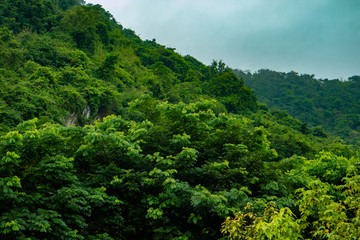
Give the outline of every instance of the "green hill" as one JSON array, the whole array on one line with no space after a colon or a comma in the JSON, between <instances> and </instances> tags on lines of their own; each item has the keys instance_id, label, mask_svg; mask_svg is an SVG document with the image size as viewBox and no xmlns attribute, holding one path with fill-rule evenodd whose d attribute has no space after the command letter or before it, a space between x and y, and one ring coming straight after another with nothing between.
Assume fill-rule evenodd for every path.
<instances>
[{"instance_id":1,"label":"green hill","mask_svg":"<svg viewBox=\"0 0 360 240\"><path fill-rule=\"evenodd\" d=\"M0 1L0 239L88 239L92 240L133 239L353 239L359 238L359 160L357 152L338 138L331 136L318 127L311 127L281 110L269 111L266 105L258 102L251 89L221 61L207 66L190 56L182 56L173 49L160 45L154 40L142 40L131 30L119 25L112 15L99 5L87 5L82 1L61 0L11 1Z\"/></svg>"},{"instance_id":2,"label":"green hill","mask_svg":"<svg viewBox=\"0 0 360 240\"><path fill-rule=\"evenodd\" d=\"M359 113L360 105L360 96L358 93L360 89L360 76L355 76L349 77L346 81L322 79L315 79L314 75L302 74L300 75L295 72L284 73L267 70L260 70L253 74L244 72L240 70L234 70L235 74L240 78L244 79L246 85L253 89L259 99L272 108L276 108L287 111L290 115L312 126L321 126L327 131L344 139L349 143L359 145L360 117Z\"/></svg>"}]
</instances>

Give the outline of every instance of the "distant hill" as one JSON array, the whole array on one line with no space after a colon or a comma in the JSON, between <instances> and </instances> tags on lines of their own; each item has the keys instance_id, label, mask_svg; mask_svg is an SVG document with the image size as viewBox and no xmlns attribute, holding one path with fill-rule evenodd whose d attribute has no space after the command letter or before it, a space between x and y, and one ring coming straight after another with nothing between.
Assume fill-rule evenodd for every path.
<instances>
[{"instance_id":1,"label":"distant hill","mask_svg":"<svg viewBox=\"0 0 360 240\"><path fill-rule=\"evenodd\" d=\"M312 126L321 126L330 133L344 138L347 142L355 144L360 144L360 76L349 77L346 81L322 79L315 79L314 75L300 74L293 72L285 73L262 69L254 73L244 72L240 70L234 70L235 74L240 78L244 79L245 84L254 90L258 98L272 108L278 108L286 111L292 116Z\"/></svg>"}]
</instances>

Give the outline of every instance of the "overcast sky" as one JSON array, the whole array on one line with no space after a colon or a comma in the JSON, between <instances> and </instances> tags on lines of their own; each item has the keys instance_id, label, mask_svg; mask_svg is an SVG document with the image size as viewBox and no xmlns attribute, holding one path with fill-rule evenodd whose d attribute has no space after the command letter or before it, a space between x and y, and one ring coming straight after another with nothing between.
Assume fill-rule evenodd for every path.
<instances>
[{"instance_id":1,"label":"overcast sky","mask_svg":"<svg viewBox=\"0 0 360 240\"><path fill-rule=\"evenodd\" d=\"M360 75L360 0L87 0L86 3L99 4L112 14L123 27L132 29L143 39L156 39L159 44L174 48L182 55L188 54L208 65L214 60L222 60L232 68L255 71L264 68L284 72L294 71L300 73L315 74L316 78L347 78L354 75Z\"/></svg>"}]
</instances>

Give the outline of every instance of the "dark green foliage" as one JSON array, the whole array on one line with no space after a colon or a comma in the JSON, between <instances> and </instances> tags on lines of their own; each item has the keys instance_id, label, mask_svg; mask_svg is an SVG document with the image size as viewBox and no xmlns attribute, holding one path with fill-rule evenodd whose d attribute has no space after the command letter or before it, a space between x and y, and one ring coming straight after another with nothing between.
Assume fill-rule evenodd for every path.
<instances>
[{"instance_id":1,"label":"dark green foliage","mask_svg":"<svg viewBox=\"0 0 360 240\"><path fill-rule=\"evenodd\" d=\"M69 9L69 8L80 5L85 3L85 1L83 0L55 0L55 2L57 5L57 6L63 10Z\"/></svg>"},{"instance_id":2,"label":"dark green foliage","mask_svg":"<svg viewBox=\"0 0 360 240\"><path fill-rule=\"evenodd\" d=\"M23 63L24 57L24 50L20 48L20 43L16 40L12 32L7 27L4 27L0 28L0 67L14 70L21 66L22 61Z\"/></svg>"},{"instance_id":3,"label":"dark green foliage","mask_svg":"<svg viewBox=\"0 0 360 240\"><path fill-rule=\"evenodd\" d=\"M225 64L220 61L219 63L214 61L210 69L210 75L211 77L209 81L204 83L205 92L212 96L214 96L220 100L225 106L229 112L238 113L244 110L257 110L256 98L252 93L251 89L244 86L243 80L238 78L229 68L225 67Z\"/></svg>"},{"instance_id":4,"label":"dark green foliage","mask_svg":"<svg viewBox=\"0 0 360 240\"><path fill-rule=\"evenodd\" d=\"M5 26L17 33L24 29L28 29L32 31L37 32L48 31L59 23L59 10L64 10L84 3L83 0L19 0L3 0L0 4L0 22Z\"/></svg>"},{"instance_id":5,"label":"dark green foliage","mask_svg":"<svg viewBox=\"0 0 360 240\"><path fill-rule=\"evenodd\" d=\"M82 6L67 12L67 14L63 17L61 25L64 30L70 34L73 38L78 47L82 50L88 49L91 53L94 52L97 34L96 33L97 30L96 25L96 16L90 7Z\"/></svg>"},{"instance_id":6,"label":"dark green foliage","mask_svg":"<svg viewBox=\"0 0 360 240\"><path fill-rule=\"evenodd\" d=\"M236 77L232 72L228 71L228 72L221 73L217 75L216 75L209 81L208 86L209 90L208 91L212 94L219 97L223 97L238 93L239 89L240 89L244 86L244 82Z\"/></svg>"},{"instance_id":7,"label":"dark green foliage","mask_svg":"<svg viewBox=\"0 0 360 240\"><path fill-rule=\"evenodd\" d=\"M57 41L50 36L44 35L32 34L29 32L24 32L20 34L21 44L26 50L25 53L25 60L35 62L43 66L62 67L68 63L68 59L61 53L61 47L64 47L65 44L59 41Z\"/></svg>"}]
</instances>

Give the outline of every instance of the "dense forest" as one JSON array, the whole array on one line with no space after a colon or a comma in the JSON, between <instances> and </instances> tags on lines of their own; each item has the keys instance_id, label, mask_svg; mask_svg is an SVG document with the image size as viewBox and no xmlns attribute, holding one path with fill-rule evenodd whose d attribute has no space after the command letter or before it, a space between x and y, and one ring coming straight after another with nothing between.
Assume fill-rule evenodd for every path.
<instances>
[{"instance_id":1,"label":"dense forest","mask_svg":"<svg viewBox=\"0 0 360 240\"><path fill-rule=\"evenodd\" d=\"M182 56L173 49L159 44L154 40L142 40L133 31L120 25L111 14L98 5L91 5L79 0L3 0L0 4L0 239L85 239L94 240L143 239L360 239L360 204L359 153L355 148L317 126L321 121L308 124L292 117L285 111L268 108L266 104L258 101L251 88L244 84L245 76L237 77L234 71L221 61L214 61L209 67L190 56Z\"/></svg>"},{"instance_id":2,"label":"dense forest","mask_svg":"<svg viewBox=\"0 0 360 240\"><path fill-rule=\"evenodd\" d=\"M268 105L269 107L284 110L294 117L312 126L321 126L327 131L346 140L346 142L360 146L360 115L359 111L360 107L360 76L353 76L345 80L333 79L335 80L321 79L315 79L314 75L304 74L299 75L298 73L294 72L285 73L262 69L254 73L246 72L239 70L234 70L236 75L244 80L246 85L253 89L259 99Z\"/></svg>"}]
</instances>

